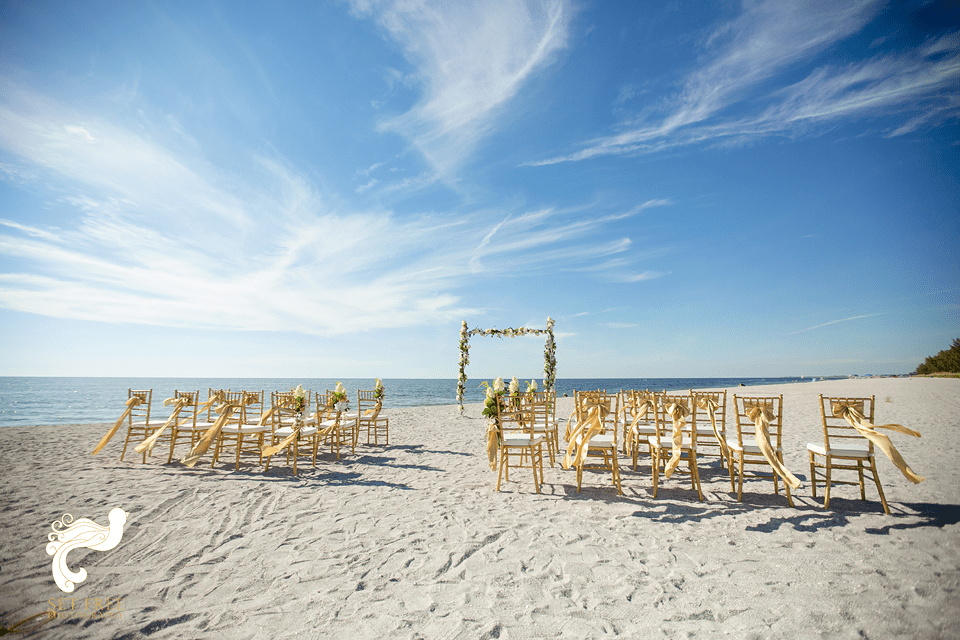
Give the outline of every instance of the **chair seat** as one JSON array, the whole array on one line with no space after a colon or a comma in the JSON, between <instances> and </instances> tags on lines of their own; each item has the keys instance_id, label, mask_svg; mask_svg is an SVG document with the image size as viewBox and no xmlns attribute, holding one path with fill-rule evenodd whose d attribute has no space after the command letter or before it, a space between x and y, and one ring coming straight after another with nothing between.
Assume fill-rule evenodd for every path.
<instances>
[{"instance_id":1,"label":"chair seat","mask_svg":"<svg viewBox=\"0 0 960 640\"><path fill-rule=\"evenodd\" d=\"M828 455L847 458L861 458L866 459L872 457L868 446L849 446L840 448L834 447L828 450L824 444L820 444L808 443L807 449L812 452L819 455L824 456Z\"/></svg>"},{"instance_id":2,"label":"chair seat","mask_svg":"<svg viewBox=\"0 0 960 640\"><path fill-rule=\"evenodd\" d=\"M673 445L673 440L672 436L661 436L658 443L656 437L651 437L647 439L651 446L667 449L672 449ZM692 445L691 438L684 436L681 441L681 449L690 449Z\"/></svg>"},{"instance_id":3,"label":"chair seat","mask_svg":"<svg viewBox=\"0 0 960 640\"><path fill-rule=\"evenodd\" d=\"M731 450L739 452L742 451L746 453L757 454L762 454L759 446L755 444L748 444L746 443L741 447L736 439L732 438L728 438L726 441L727 445ZM778 447L773 447L776 452L782 452L782 448Z\"/></svg>"},{"instance_id":4,"label":"chair seat","mask_svg":"<svg viewBox=\"0 0 960 640\"><path fill-rule=\"evenodd\" d=\"M281 438L285 438L293 433L294 428L285 426L277 428L274 432L274 435ZM300 435L304 437L308 437L316 434L319 429L315 426L306 426L300 429Z\"/></svg>"},{"instance_id":5,"label":"chair seat","mask_svg":"<svg viewBox=\"0 0 960 640\"><path fill-rule=\"evenodd\" d=\"M535 436L531 439L530 435L506 435L502 438L501 445L509 447L520 447L540 444L543 440L543 436Z\"/></svg>"},{"instance_id":6,"label":"chair seat","mask_svg":"<svg viewBox=\"0 0 960 640\"><path fill-rule=\"evenodd\" d=\"M656 435L656 427L653 425L638 425L630 431L637 433L641 438Z\"/></svg>"},{"instance_id":7,"label":"chair seat","mask_svg":"<svg viewBox=\"0 0 960 640\"><path fill-rule=\"evenodd\" d=\"M198 422L195 424L184 424L177 427L179 431L205 431L212 427L214 423L210 422Z\"/></svg>"},{"instance_id":8,"label":"chair seat","mask_svg":"<svg viewBox=\"0 0 960 640\"><path fill-rule=\"evenodd\" d=\"M613 435L599 434L593 436L589 441L588 448L614 448L614 439ZM583 435L579 435L575 438L578 445L582 443Z\"/></svg>"},{"instance_id":9,"label":"chair seat","mask_svg":"<svg viewBox=\"0 0 960 640\"><path fill-rule=\"evenodd\" d=\"M228 425L223 427L222 432L228 434L245 434L243 435L252 434L263 433L267 431L268 427L264 425L235 425Z\"/></svg>"}]
</instances>

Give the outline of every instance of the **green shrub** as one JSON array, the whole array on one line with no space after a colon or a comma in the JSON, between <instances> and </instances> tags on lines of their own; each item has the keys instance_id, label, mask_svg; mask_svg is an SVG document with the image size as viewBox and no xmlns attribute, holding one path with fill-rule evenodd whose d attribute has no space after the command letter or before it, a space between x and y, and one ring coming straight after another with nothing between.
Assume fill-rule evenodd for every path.
<instances>
[{"instance_id":1,"label":"green shrub","mask_svg":"<svg viewBox=\"0 0 960 640\"><path fill-rule=\"evenodd\" d=\"M918 375L937 373L960 373L960 338L956 338L949 349L940 351L937 355L927 357L923 363L919 365L914 373Z\"/></svg>"}]
</instances>

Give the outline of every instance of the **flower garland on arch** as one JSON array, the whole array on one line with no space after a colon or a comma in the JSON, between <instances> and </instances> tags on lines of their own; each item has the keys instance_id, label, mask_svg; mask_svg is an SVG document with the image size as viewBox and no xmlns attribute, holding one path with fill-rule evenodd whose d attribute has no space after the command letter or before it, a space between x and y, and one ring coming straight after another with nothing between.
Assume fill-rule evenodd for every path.
<instances>
[{"instance_id":1,"label":"flower garland on arch","mask_svg":"<svg viewBox=\"0 0 960 640\"><path fill-rule=\"evenodd\" d=\"M528 335L546 335L546 340L544 354L544 391L553 391L556 377L556 359L555 352L556 348L553 330L554 320L548 316L546 329L534 329L523 327L517 329L509 328L503 330L491 329L469 329L466 320L462 322L460 337L460 357L457 396L460 414L464 413L463 398L465 391L467 378L465 369L469 362L469 340L471 336L476 335L503 337L514 337Z\"/></svg>"}]
</instances>

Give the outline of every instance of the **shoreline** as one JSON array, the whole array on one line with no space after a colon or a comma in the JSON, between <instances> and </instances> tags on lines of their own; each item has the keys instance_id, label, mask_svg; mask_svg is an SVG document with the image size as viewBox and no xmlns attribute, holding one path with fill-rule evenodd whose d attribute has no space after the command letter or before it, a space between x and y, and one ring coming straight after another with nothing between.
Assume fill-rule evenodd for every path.
<instances>
[{"instance_id":1,"label":"shoreline","mask_svg":"<svg viewBox=\"0 0 960 640\"><path fill-rule=\"evenodd\" d=\"M577 494L575 473L546 465L542 494L534 493L529 469L514 471L499 493L486 461L481 403L471 403L462 417L454 405L389 409L391 445L386 447L361 446L338 462L323 452L314 469L304 457L297 477L277 458L266 473L248 458L238 471L223 461L211 470L209 453L194 469L166 462L167 447L159 444L152 459L120 462L121 431L97 457L89 454L103 432L89 425L0 428L0 505L7 516L0 533L4 554L0 603L7 625L44 610L50 600L99 598L122 602L119 618L57 619L29 637L98 638L147 635L153 640L179 637L284 638L299 636L369 638L675 637L688 635L781 638L862 637L948 638L960 620L960 466L951 455L960 449L960 380L885 378L727 388L728 394L784 395L784 454L786 466L805 483L794 495L795 509L764 480L746 481L742 503L730 491L728 474L710 457L700 465L705 501L700 503L684 475L664 480L654 500L649 466L642 457L637 472L621 454L622 497L610 486L608 473L585 472L582 491ZM863 502L856 487L836 487L827 511L810 494L805 446L820 436L816 395L877 395L877 424L897 422L922 432L922 439L890 434L905 459L927 481L913 486L883 457L877 463L892 515L884 515L872 482ZM121 542L110 551L74 550L67 564L89 574L71 595L55 586L44 544L52 522L67 513L103 524L113 506L129 513ZM572 409L572 398L558 398L558 416Z\"/></svg>"}]
</instances>

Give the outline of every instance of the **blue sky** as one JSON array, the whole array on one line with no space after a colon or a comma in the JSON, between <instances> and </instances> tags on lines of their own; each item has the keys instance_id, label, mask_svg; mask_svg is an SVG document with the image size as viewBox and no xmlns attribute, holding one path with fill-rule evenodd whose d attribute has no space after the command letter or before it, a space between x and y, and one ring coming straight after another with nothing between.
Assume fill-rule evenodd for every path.
<instances>
[{"instance_id":1,"label":"blue sky","mask_svg":"<svg viewBox=\"0 0 960 640\"><path fill-rule=\"evenodd\" d=\"M0 375L308 377L456 377L460 320L480 328L543 327L549 315L556 320L559 377L670 377L820 375L909 371L960 334L960 18L951 2L455 2L356 0L352 2L0 3ZM473 338L469 377L541 377L543 340Z\"/></svg>"}]
</instances>

